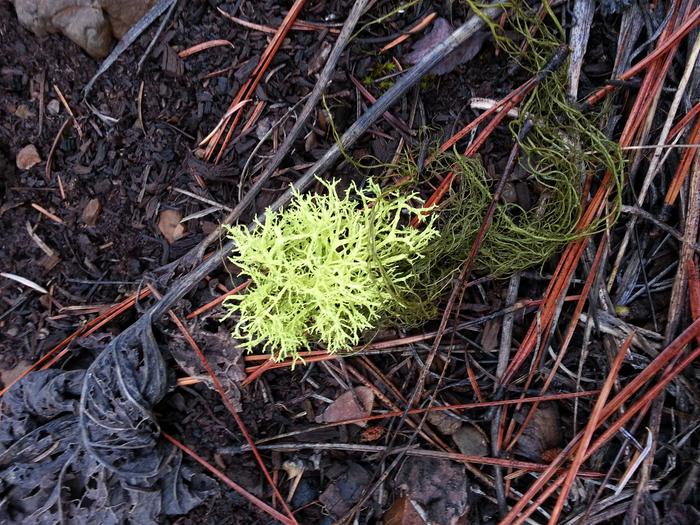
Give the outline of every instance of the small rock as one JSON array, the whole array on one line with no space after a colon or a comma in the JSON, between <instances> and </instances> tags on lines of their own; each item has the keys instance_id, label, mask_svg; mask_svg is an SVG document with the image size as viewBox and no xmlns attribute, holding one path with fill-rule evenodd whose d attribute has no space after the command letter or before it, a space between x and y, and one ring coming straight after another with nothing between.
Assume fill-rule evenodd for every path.
<instances>
[{"instance_id":1,"label":"small rock","mask_svg":"<svg viewBox=\"0 0 700 525\"><path fill-rule=\"evenodd\" d=\"M488 444L486 439L480 431L469 425L464 425L455 432L452 437L455 443L462 454L474 456L484 456L488 455Z\"/></svg>"},{"instance_id":2,"label":"small rock","mask_svg":"<svg viewBox=\"0 0 700 525\"><path fill-rule=\"evenodd\" d=\"M61 107L60 102L56 99L52 99L47 105L47 112L51 115L58 115L60 112Z\"/></svg>"},{"instance_id":3,"label":"small rock","mask_svg":"<svg viewBox=\"0 0 700 525\"><path fill-rule=\"evenodd\" d=\"M41 162L41 158L36 148L33 144L29 144L21 149L18 153L16 159L16 164L19 169L24 170L28 170Z\"/></svg>"},{"instance_id":4,"label":"small rock","mask_svg":"<svg viewBox=\"0 0 700 525\"><path fill-rule=\"evenodd\" d=\"M59 2L52 0L14 0L15 8L20 23L38 36L53 32L60 32L81 47L95 58L105 57L110 51L112 40L111 27L100 6L91 0L67 0Z\"/></svg>"},{"instance_id":5,"label":"small rock","mask_svg":"<svg viewBox=\"0 0 700 525\"><path fill-rule=\"evenodd\" d=\"M176 210L164 210L159 214L158 226L159 230L170 244L174 242L185 235L186 229L184 225L179 223L182 218L182 214Z\"/></svg>"},{"instance_id":6,"label":"small rock","mask_svg":"<svg viewBox=\"0 0 700 525\"><path fill-rule=\"evenodd\" d=\"M120 40L126 32L155 4L157 0L100 0L101 7L105 12L110 22L113 35Z\"/></svg>"},{"instance_id":7,"label":"small rock","mask_svg":"<svg viewBox=\"0 0 700 525\"><path fill-rule=\"evenodd\" d=\"M272 122L269 117L265 117L259 121L256 127L256 136L259 140L263 140L263 139L267 134L270 130L272 126Z\"/></svg>"},{"instance_id":8,"label":"small rock","mask_svg":"<svg viewBox=\"0 0 700 525\"><path fill-rule=\"evenodd\" d=\"M101 202L95 198L90 200L84 208L81 217L83 223L88 226L95 226L101 212Z\"/></svg>"},{"instance_id":9,"label":"small rock","mask_svg":"<svg viewBox=\"0 0 700 525\"><path fill-rule=\"evenodd\" d=\"M19 23L39 36L54 32L62 33L95 58L103 58L110 52L114 37L119 38L155 4L155 0L13 0Z\"/></svg>"}]
</instances>

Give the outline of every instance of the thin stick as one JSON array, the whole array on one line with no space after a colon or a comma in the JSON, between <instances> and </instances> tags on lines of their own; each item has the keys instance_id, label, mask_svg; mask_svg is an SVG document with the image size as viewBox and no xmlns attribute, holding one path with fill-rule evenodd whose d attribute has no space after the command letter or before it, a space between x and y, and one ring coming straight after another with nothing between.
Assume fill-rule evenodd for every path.
<instances>
[{"instance_id":1,"label":"thin stick","mask_svg":"<svg viewBox=\"0 0 700 525\"><path fill-rule=\"evenodd\" d=\"M229 297L238 293L245 289L250 283L252 281L248 280L243 283L229 291L219 296L213 300L190 313L186 317L187 321L211 309L225 301Z\"/></svg>"},{"instance_id":2,"label":"thin stick","mask_svg":"<svg viewBox=\"0 0 700 525\"><path fill-rule=\"evenodd\" d=\"M408 410L408 415L418 415L435 412L478 410L516 405L520 403L526 403L543 402L592 397L600 392L596 390L570 393L552 394L541 396L470 403L436 406ZM258 440L255 444L260 444L300 435L306 433L339 426L376 421L402 416L405 410L394 410L387 412L358 418L348 419L278 435Z\"/></svg>"},{"instance_id":3,"label":"thin stick","mask_svg":"<svg viewBox=\"0 0 700 525\"><path fill-rule=\"evenodd\" d=\"M51 181L51 174L53 158L54 153L62 135L68 125L71 121L71 116L65 119L53 141L47 159L45 169L45 173L46 181L49 182Z\"/></svg>"},{"instance_id":4,"label":"thin stick","mask_svg":"<svg viewBox=\"0 0 700 525\"><path fill-rule=\"evenodd\" d=\"M636 376L605 406L598 421L600 426L619 410L622 405L641 388L650 381L653 376L669 363L679 356L689 342L695 338L700 332L700 319L690 326L652 361L649 365ZM689 355L671 369L664 373L658 383L630 408L620 416L618 420L606 430L588 450L584 459L586 459L606 441L610 439L619 429L623 425L666 387L670 381L674 378L700 354L700 349L697 349ZM583 434L579 432L552 462L549 467L533 484L524 495L522 499L515 504L506 517L501 521L501 525L521 523L541 502L539 497L524 515L514 521L516 517L534 496L547 482L572 450ZM564 479L563 476L542 493L541 498L546 498Z\"/></svg>"},{"instance_id":5,"label":"thin stick","mask_svg":"<svg viewBox=\"0 0 700 525\"><path fill-rule=\"evenodd\" d=\"M262 55L258 63L252 73L252 76L239 90L231 105L233 105L241 99L250 97L254 92L270 64L305 4L307 0L296 0L285 17L277 31ZM241 117L240 111L235 116L220 146L215 162L218 163L223 155L232 137L234 131ZM206 159L210 160L223 135L225 128L231 120L230 116L222 119L223 125L212 141L210 142L206 152Z\"/></svg>"},{"instance_id":6,"label":"thin stick","mask_svg":"<svg viewBox=\"0 0 700 525\"><path fill-rule=\"evenodd\" d=\"M665 145L671 129L675 115L680 105L687 86L690 80L697 58L700 53L700 34L695 39L693 47L689 55L687 64L670 107L664 124L657 142L658 146L655 150L645 177L637 195L637 207L642 208L651 184L663 165L661 146ZM616 257L608 283L609 288L615 282L616 270L620 265L625 255L637 219L634 215L627 223L625 233L617 252Z\"/></svg>"},{"instance_id":7,"label":"thin stick","mask_svg":"<svg viewBox=\"0 0 700 525\"><path fill-rule=\"evenodd\" d=\"M402 447L391 449L385 446L358 444L314 443L291 443L287 444L263 445L260 449L294 451L303 449L326 450L340 450L366 452L385 452L389 454L405 454L411 456L425 457L437 459L447 459L468 464L483 465L495 465L514 468L536 472L541 472L547 469L548 465L523 461L500 458L495 458L457 453ZM603 478L603 473L589 471L580 473L581 475L594 478ZM242 452L247 451L247 447L243 446L238 449ZM226 449L230 453L236 451L235 449Z\"/></svg>"},{"instance_id":8,"label":"thin stick","mask_svg":"<svg viewBox=\"0 0 700 525\"><path fill-rule=\"evenodd\" d=\"M685 23L680 27L661 45L646 57L640 61L620 76L617 80L627 80L635 76L642 71L670 49L681 39L696 27L700 22L700 7L697 7L689 16ZM586 104L593 105L599 101L615 89L615 85L609 85L604 87L586 99Z\"/></svg>"},{"instance_id":9,"label":"thin stick","mask_svg":"<svg viewBox=\"0 0 700 525\"><path fill-rule=\"evenodd\" d=\"M578 447L576 455L565 478L563 487L553 510L549 521L549 525L556 525L558 519L570 492L574 479L583 463L584 456L598 424L598 420L616 379L621 366L634 337L634 333L631 333L621 346L604 383L595 405L591 413L590 418Z\"/></svg>"},{"instance_id":10,"label":"thin stick","mask_svg":"<svg viewBox=\"0 0 700 525\"><path fill-rule=\"evenodd\" d=\"M512 343L512 332L514 317L514 313L509 313L503 318L496 374L496 381L494 384L494 390L498 391L500 384L500 379L507 368L508 362L510 355ZM495 457L499 457L501 452L500 431L503 412L500 407L494 411L491 423L491 442L492 452ZM503 473L501 468L495 466L494 471L494 482L499 510L500 517L503 517L507 513L506 493L503 482ZM513 305L517 298L518 290L520 283L520 274L516 274L511 277L506 297L506 307Z\"/></svg>"},{"instance_id":11,"label":"thin stick","mask_svg":"<svg viewBox=\"0 0 700 525\"><path fill-rule=\"evenodd\" d=\"M42 367L42 369L50 367L52 363L63 355L71 342L82 335L89 335L117 316L119 315L135 304L136 300L140 300L146 297L150 294L150 290L144 289L137 295L134 295L117 304L94 319L82 326L55 346L20 374L0 391L1 398L12 386L31 372ZM56 359L52 359L55 355Z\"/></svg>"}]
</instances>

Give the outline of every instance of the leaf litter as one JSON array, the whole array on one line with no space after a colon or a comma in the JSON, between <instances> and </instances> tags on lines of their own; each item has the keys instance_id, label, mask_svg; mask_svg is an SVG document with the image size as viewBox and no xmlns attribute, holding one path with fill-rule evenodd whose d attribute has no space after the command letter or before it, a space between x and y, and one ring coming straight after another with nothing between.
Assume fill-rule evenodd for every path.
<instances>
[{"instance_id":1,"label":"leaf litter","mask_svg":"<svg viewBox=\"0 0 700 525\"><path fill-rule=\"evenodd\" d=\"M113 339L87 369L67 371L47 370L33 373L13 386L4 396L0 416L0 522L7 523L73 524L84 523L118 524L122 523L157 524L162 515L185 514L219 489L214 480L183 463L181 451L159 438L159 427L152 411L168 390L166 368L149 321L139 338L133 337L134 331L126 331Z\"/></svg>"}]
</instances>

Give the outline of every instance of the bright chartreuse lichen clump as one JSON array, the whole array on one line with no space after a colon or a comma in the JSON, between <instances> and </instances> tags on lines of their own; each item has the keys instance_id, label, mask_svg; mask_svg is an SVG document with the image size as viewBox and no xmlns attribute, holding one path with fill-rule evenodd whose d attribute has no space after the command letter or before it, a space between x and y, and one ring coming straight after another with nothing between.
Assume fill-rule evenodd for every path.
<instances>
[{"instance_id":1,"label":"bright chartreuse lichen clump","mask_svg":"<svg viewBox=\"0 0 700 525\"><path fill-rule=\"evenodd\" d=\"M341 196L336 183L326 184L326 195L297 195L288 208L277 212L268 212L265 222L250 230L244 226L228 227L228 234L238 248L229 258L251 281L246 294L231 297L225 304L228 310L227 316L239 316L233 336L247 340L243 344L248 350L259 345L277 360L288 358L298 359L300 350L309 348L311 342L321 343L331 352L343 351L358 343L362 332L375 326L380 320L400 315L415 303L413 267L439 233L430 223L420 230L403 226L403 218L420 210L408 204L417 196L400 194L397 190L383 195L378 185L370 180L366 191L353 186Z\"/></svg>"}]
</instances>

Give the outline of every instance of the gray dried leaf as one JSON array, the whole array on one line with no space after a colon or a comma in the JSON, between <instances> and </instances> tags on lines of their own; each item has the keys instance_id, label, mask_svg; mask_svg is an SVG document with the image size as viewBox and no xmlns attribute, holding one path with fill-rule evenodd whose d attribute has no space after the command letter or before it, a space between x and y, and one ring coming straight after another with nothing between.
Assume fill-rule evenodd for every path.
<instances>
[{"instance_id":1,"label":"gray dried leaf","mask_svg":"<svg viewBox=\"0 0 700 525\"><path fill-rule=\"evenodd\" d=\"M479 31L463 43L439 62L431 71L432 74L439 75L443 75L451 72L458 66L469 61L478 54L485 40L491 34L487 31ZM403 57L404 61L409 64L413 65L417 63L426 55L451 35L454 30L450 23L445 18L437 18L433 23L431 31L413 44L412 51Z\"/></svg>"},{"instance_id":2,"label":"gray dried leaf","mask_svg":"<svg viewBox=\"0 0 700 525\"><path fill-rule=\"evenodd\" d=\"M397 483L404 491L409 498L419 504L426 513L430 523L438 523L448 525L456 525L459 521L469 510L469 495L465 467L461 464L446 460L437 460L432 458L412 457L407 459L397 476Z\"/></svg>"},{"instance_id":3,"label":"gray dried leaf","mask_svg":"<svg viewBox=\"0 0 700 525\"><path fill-rule=\"evenodd\" d=\"M166 391L166 374L164 362L153 335L149 318L144 318L141 331L125 332L111 341L87 370L66 371L52 370L33 372L13 386L5 395L0 411L0 523L47 524L126 523L155 524L162 522L162 516L187 513L216 490L216 483L208 476L197 473L182 463L180 451L159 438L159 428L152 411L154 405L162 399Z\"/></svg>"}]
</instances>

